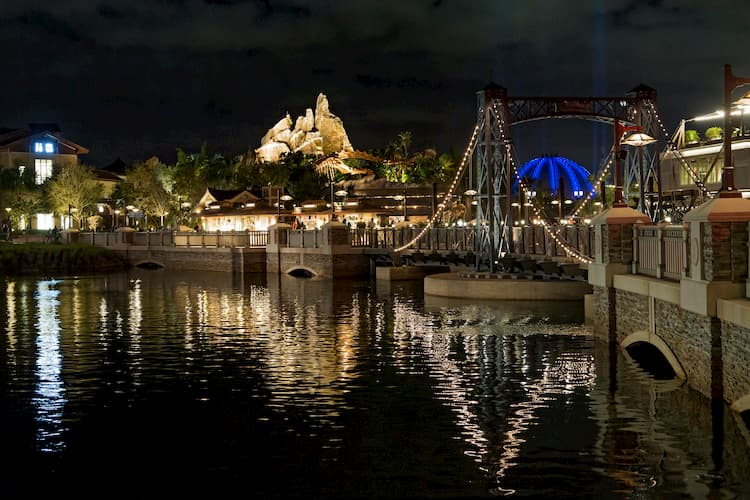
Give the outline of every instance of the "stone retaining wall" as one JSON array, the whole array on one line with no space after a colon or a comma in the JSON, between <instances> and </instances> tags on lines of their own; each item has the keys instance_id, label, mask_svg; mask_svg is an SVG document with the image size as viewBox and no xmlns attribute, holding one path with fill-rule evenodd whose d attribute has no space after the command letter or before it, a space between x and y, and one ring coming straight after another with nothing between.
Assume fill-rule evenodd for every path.
<instances>
[{"instance_id":1,"label":"stone retaining wall","mask_svg":"<svg viewBox=\"0 0 750 500\"><path fill-rule=\"evenodd\" d=\"M675 304L664 302L657 299L654 303L655 332L670 348L678 359L687 376L690 386L708 397L712 395L711 387L713 378L712 359L712 335L717 333L718 320L688 311Z\"/></svg>"},{"instance_id":2,"label":"stone retaining wall","mask_svg":"<svg viewBox=\"0 0 750 500\"><path fill-rule=\"evenodd\" d=\"M175 247L153 248L146 248L129 246L112 250L125 258L130 265L137 265L141 263L150 262L160 265L167 269L176 270L208 271L255 273L265 272L266 260L265 249L259 248L179 248Z\"/></svg>"},{"instance_id":3,"label":"stone retaining wall","mask_svg":"<svg viewBox=\"0 0 750 500\"><path fill-rule=\"evenodd\" d=\"M750 330L735 324L725 321L721 321L722 336L721 341L722 350L725 400L732 402L750 393Z\"/></svg>"}]
</instances>

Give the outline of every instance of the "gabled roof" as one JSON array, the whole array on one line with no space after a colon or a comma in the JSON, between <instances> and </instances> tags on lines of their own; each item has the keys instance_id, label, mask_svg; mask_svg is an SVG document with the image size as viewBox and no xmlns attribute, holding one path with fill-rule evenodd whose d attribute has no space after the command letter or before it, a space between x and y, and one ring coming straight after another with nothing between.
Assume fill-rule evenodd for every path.
<instances>
[{"instance_id":1,"label":"gabled roof","mask_svg":"<svg viewBox=\"0 0 750 500\"><path fill-rule=\"evenodd\" d=\"M221 190L209 187L201 198L198 203L199 206L206 206L213 203L224 203L229 204L254 202L260 199L256 195L246 190Z\"/></svg>"},{"instance_id":2,"label":"gabled roof","mask_svg":"<svg viewBox=\"0 0 750 500\"><path fill-rule=\"evenodd\" d=\"M57 124L29 124L29 128L9 129L0 129L0 132L6 131L0 135L0 147L10 147L22 141L27 141L46 136L54 137L55 140L76 151L76 154L87 154L90 150L70 140L63 137Z\"/></svg>"},{"instance_id":3,"label":"gabled roof","mask_svg":"<svg viewBox=\"0 0 750 500\"><path fill-rule=\"evenodd\" d=\"M110 171L105 170L101 169L92 169L95 176L97 180L102 181L109 181L116 182L122 180L121 177Z\"/></svg>"}]
</instances>

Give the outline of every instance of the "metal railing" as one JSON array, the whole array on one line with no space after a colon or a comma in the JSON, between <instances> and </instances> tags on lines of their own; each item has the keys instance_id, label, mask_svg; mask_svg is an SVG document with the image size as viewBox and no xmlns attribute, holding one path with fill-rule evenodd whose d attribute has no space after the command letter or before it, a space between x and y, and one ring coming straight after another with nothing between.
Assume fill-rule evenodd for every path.
<instances>
[{"instance_id":1,"label":"metal railing","mask_svg":"<svg viewBox=\"0 0 750 500\"><path fill-rule=\"evenodd\" d=\"M433 251L452 251L456 252L473 251L476 243L476 228L467 226L461 227L440 227L430 228L424 236L415 242L411 249L418 251L426 250ZM418 227L405 227L403 228L358 228L350 230L351 241L352 247L379 248L394 248L402 246L413 240L423 229Z\"/></svg>"},{"instance_id":2,"label":"metal railing","mask_svg":"<svg viewBox=\"0 0 750 500\"><path fill-rule=\"evenodd\" d=\"M688 228L678 225L647 225L635 224L633 228L633 257L632 270L633 274L639 274L668 279L677 280L688 275L687 263L688 259Z\"/></svg>"},{"instance_id":3,"label":"metal railing","mask_svg":"<svg viewBox=\"0 0 750 500\"><path fill-rule=\"evenodd\" d=\"M213 247L217 248L226 247L265 247L268 242L268 231L220 232L193 232L162 231L158 232L97 232L65 233L66 242L76 241L102 247L128 245L150 247Z\"/></svg>"},{"instance_id":4,"label":"metal railing","mask_svg":"<svg viewBox=\"0 0 750 500\"><path fill-rule=\"evenodd\" d=\"M564 257L568 255L566 248L586 257L593 258L595 234L594 227L569 225L551 226L544 227L540 225L530 225L532 226L515 227L513 231L513 253L520 254L553 257ZM550 233L554 233L558 241L553 238Z\"/></svg>"}]
</instances>

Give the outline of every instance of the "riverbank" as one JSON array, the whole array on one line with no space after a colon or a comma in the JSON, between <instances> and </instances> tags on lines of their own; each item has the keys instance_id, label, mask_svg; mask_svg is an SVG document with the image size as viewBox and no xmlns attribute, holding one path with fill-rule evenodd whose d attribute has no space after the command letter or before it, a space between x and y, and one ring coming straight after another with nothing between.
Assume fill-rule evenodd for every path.
<instances>
[{"instance_id":1,"label":"riverbank","mask_svg":"<svg viewBox=\"0 0 750 500\"><path fill-rule=\"evenodd\" d=\"M67 272L71 273L109 271L121 270L128 267L127 262L113 251L104 248L87 245L71 244L67 245L31 243L27 244L0 244L0 273L4 275L20 275L38 273L54 273Z\"/></svg>"}]
</instances>

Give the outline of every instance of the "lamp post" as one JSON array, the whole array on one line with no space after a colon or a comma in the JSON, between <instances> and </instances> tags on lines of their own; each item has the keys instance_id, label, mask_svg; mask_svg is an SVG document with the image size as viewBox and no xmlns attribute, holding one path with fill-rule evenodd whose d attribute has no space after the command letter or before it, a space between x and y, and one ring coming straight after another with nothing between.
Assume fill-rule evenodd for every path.
<instances>
[{"instance_id":1,"label":"lamp post","mask_svg":"<svg viewBox=\"0 0 750 500\"><path fill-rule=\"evenodd\" d=\"M340 189L333 193L331 193L337 197L343 198L347 196L348 192L344 189ZM332 195L331 202L331 221L335 220L335 210L334 199ZM342 209L343 211L343 206Z\"/></svg>"},{"instance_id":2,"label":"lamp post","mask_svg":"<svg viewBox=\"0 0 750 500\"><path fill-rule=\"evenodd\" d=\"M653 137L641 132L642 128L638 125L628 126L621 125L618 119L614 119L614 136L615 174L615 187L613 207L626 207L623 196L623 174L620 161L621 159L621 144L632 145L630 146L641 147L656 141ZM623 138L624 133L631 131L637 132L627 138Z\"/></svg>"},{"instance_id":3,"label":"lamp post","mask_svg":"<svg viewBox=\"0 0 750 500\"><path fill-rule=\"evenodd\" d=\"M281 207L281 202L283 201L285 202L291 200L292 198L291 196L287 194L281 195L281 191L277 189L277 223L280 223Z\"/></svg>"},{"instance_id":4,"label":"lamp post","mask_svg":"<svg viewBox=\"0 0 750 500\"><path fill-rule=\"evenodd\" d=\"M119 216L121 212L119 209L115 209L114 212L115 217L113 229L117 229L119 221Z\"/></svg>"},{"instance_id":5,"label":"lamp post","mask_svg":"<svg viewBox=\"0 0 750 500\"><path fill-rule=\"evenodd\" d=\"M405 222L407 220L406 213L406 199L405 195L396 195L392 198L396 201L402 201L403 203L403 216Z\"/></svg>"},{"instance_id":6,"label":"lamp post","mask_svg":"<svg viewBox=\"0 0 750 500\"><path fill-rule=\"evenodd\" d=\"M471 188L464 191L464 195L468 198L467 207L467 224L472 218L471 208L474 204L474 198L477 194L477 190Z\"/></svg>"}]
</instances>

